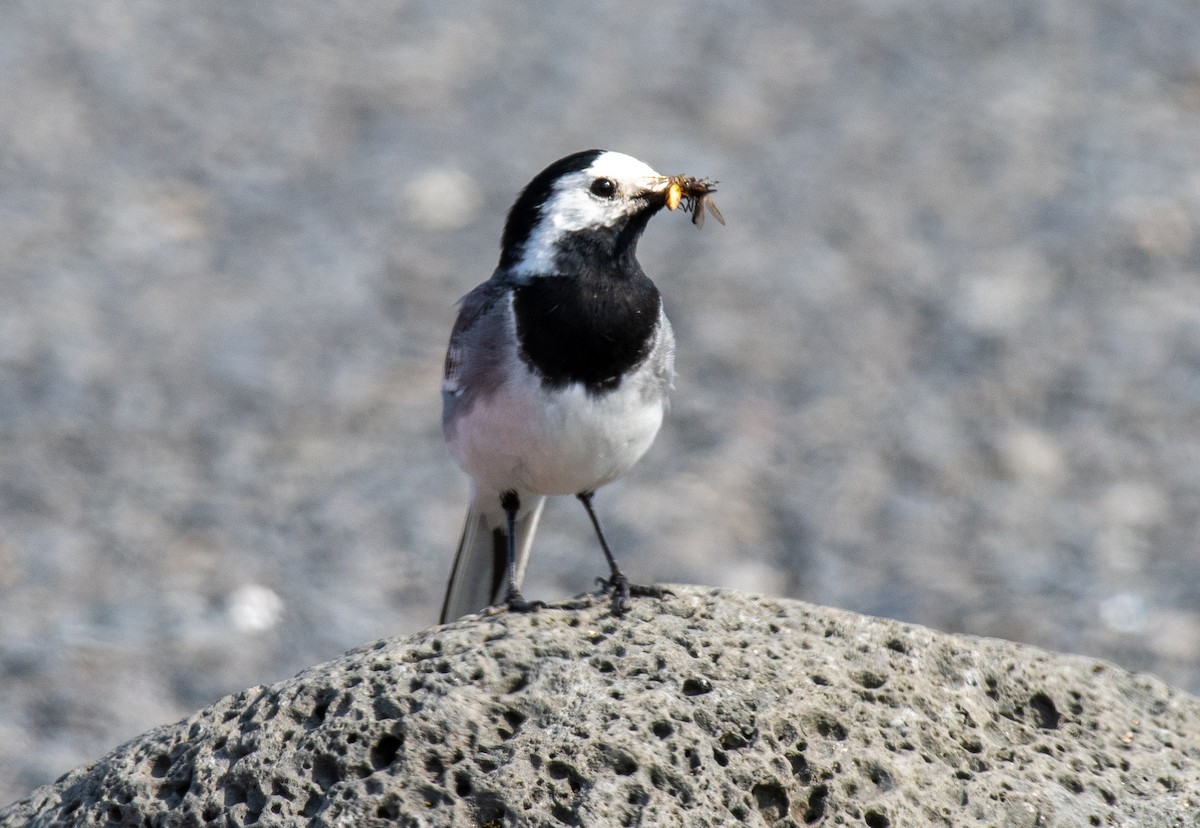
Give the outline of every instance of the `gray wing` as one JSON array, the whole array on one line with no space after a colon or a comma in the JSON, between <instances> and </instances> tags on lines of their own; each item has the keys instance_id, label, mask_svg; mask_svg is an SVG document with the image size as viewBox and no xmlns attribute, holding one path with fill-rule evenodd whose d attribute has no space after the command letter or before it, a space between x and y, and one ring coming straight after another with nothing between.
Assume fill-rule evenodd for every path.
<instances>
[{"instance_id":1,"label":"gray wing","mask_svg":"<svg viewBox=\"0 0 1200 828\"><path fill-rule=\"evenodd\" d=\"M672 389L675 375L675 340L672 326L660 304L656 342L649 357L653 375L656 379L663 394Z\"/></svg>"},{"instance_id":2,"label":"gray wing","mask_svg":"<svg viewBox=\"0 0 1200 828\"><path fill-rule=\"evenodd\" d=\"M462 415L479 396L485 396L504 382L510 359L515 353L516 346L511 303L511 284L493 279L478 286L461 300L459 314L453 327L445 360L442 388L444 428L449 432L456 418Z\"/></svg>"}]
</instances>

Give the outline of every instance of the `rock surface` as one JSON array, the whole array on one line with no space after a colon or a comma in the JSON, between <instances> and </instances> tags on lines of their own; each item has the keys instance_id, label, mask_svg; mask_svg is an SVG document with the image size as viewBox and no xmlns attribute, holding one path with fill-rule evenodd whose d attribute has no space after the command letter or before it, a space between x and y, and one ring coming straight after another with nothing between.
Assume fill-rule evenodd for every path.
<instances>
[{"instance_id":1,"label":"rock surface","mask_svg":"<svg viewBox=\"0 0 1200 828\"><path fill-rule=\"evenodd\" d=\"M613 618L605 603L583 598L529 615L475 616L405 638L383 640L279 683L231 695L184 721L151 731L0 812L0 825L273 825L308 820L315 825L867 825L1002 825L1006 826L1193 825L1200 821L1200 701L1155 679L1082 657L1058 655L1004 641L970 638L793 601L678 586L665 601L639 600L627 618Z\"/></svg>"},{"instance_id":2,"label":"rock surface","mask_svg":"<svg viewBox=\"0 0 1200 828\"><path fill-rule=\"evenodd\" d=\"M719 585L1107 659L1200 695L1200 6L1195 0L1039 0L526 2L11 0L0 4L0 804L10 802L155 725L181 718L251 684L276 682L369 640L421 630L436 618L469 487L442 443L438 387L455 301L492 271L505 212L530 175L566 152L598 145L628 152L663 170L715 176L727 226L696 231L684 215L656 218L638 251L675 324L680 375L663 432L643 464L596 498L610 539L632 578ZM572 501L548 505L530 569L530 598L570 597L606 571L584 512Z\"/></svg>"}]
</instances>

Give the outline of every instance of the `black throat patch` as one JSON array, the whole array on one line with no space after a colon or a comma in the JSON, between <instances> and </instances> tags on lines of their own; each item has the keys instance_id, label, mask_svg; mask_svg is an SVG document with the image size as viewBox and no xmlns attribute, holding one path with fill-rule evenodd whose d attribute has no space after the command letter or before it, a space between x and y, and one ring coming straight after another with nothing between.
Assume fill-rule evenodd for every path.
<instances>
[{"instance_id":1,"label":"black throat patch","mask_svg":"<svg viewBox=\"0 0 1200 828\"><path fill-rule=\"evenodd\" d=\"M521 357L548 388L561 388L578 381L590 394L599 395L617 388L624 373L644 360L653 347L661 304L659 292L632 255L639 227L619 230L582 231L562 240L555 275L536 277L514 288L514 308ZM621 237L632 231L633 239ZM636 223L644 226L645 218Z\"/></svg>"}]
</instances>

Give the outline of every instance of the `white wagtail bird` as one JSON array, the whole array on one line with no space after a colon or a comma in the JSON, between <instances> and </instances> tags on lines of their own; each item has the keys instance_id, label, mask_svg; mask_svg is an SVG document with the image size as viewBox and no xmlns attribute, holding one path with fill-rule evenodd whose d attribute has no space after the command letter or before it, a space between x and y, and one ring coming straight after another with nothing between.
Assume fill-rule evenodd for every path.
<instances>
[{"instance_id":1,"label":"white wagtail bird","mask_svg":"<svg viewBox=\"0 0 1200 828\"><path fill-rule=\"evenodd\" d=\"M674 373L674 338L658 290L636 261L636 245L650 218L664 206L674 210L681 202L693 205L693 221L699 224L705 203L720 221L710 197L715 181L661 175L639 160L617 152L588 150L559 159L532 179L510 209L502 237L500 263L490 278L464 297L450 338L442 387L444 432L451 454L472 479L472 499L441 612L442 623L502 602L512 611L536 609L520 592L535 531L547 496L575 495L586 510L611 570L603 585L612 595L615 614L627 612L632 595L663 596L661 588L632 586L616 563L591 504L594 491L625 473L647 451L661 426Z\"/></svg>"}]
</instances>

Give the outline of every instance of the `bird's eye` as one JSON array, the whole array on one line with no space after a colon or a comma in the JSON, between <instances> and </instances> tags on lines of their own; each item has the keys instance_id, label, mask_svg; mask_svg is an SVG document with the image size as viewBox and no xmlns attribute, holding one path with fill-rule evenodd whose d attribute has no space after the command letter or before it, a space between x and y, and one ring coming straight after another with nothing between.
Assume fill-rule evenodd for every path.
<instances>
[{"instance_id":1,"label":"bird's eye","mask_svg":"<svg viewBox=\"0 0 1200 828\"><path fill-rule=\"evenodd\" d=\"M592 183L589 190L595 195L602 198L612 198L616 190L616 185L611 179L605 178L597 178Z\"/></svg>"}]
</instances>

